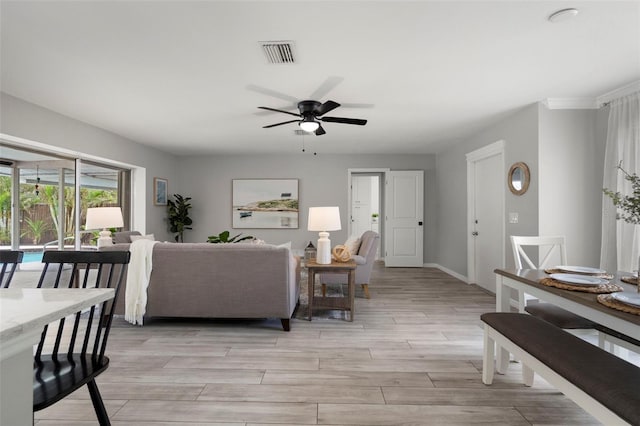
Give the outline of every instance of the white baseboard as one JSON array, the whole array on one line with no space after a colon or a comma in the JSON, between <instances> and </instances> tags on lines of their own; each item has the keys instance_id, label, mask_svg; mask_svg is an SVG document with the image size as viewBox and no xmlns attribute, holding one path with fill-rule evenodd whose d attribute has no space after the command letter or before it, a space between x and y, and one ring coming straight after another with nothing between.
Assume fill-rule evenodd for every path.
<instances>
[{"instance_id":1,"label":"white baseboard","mask_svg":"<svg viewBox=\"0 0 640 426\"><path fill-rule=\"evenodd\" d=\"M465 276L449 269L442 266L438 264L432 263L427 263L423 265L425 266L423 267L429 267L436 268L454 277L455 278L460 280L466 283L468 283L468 278Z\"/></svg>"}]
</instances>

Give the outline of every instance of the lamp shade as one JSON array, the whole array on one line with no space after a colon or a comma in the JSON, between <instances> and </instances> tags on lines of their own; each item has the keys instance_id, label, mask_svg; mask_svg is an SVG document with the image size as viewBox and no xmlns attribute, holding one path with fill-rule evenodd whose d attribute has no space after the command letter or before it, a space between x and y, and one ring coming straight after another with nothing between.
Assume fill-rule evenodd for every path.
<instances>
[{"instance_id":1,"label":"lamp shade","mask_svg":"<svg viewBox=\"0 0 640 426\"><path fill-rule=\"evenodd\" d=\"M88 208L86 218L85 229L90 230L109 228L119 228L124 226L122 213L120 207L99 207L95 208Z\"/></svg>"},{"instance_id":2,"label":"lamp shade","mask_svg":"<svg viewBox=\"0 0 640 426\"><path fill-rule=\"evenodd\" d=\"M341 225L339 207L336 206L332 207L309 207L308 226L308 231L330 231L341 230Z\"/></svg>"}]
</instances>

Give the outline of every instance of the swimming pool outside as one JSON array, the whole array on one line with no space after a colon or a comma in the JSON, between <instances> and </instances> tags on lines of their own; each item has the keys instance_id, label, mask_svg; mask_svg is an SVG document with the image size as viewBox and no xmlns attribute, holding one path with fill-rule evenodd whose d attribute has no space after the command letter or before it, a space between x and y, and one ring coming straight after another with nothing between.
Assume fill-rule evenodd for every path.
<instances>
[{"instance_id":1,"label":"swimming pool outside","mask_svg":"<svg viewBox=\"0 0 640 426\"><path fill-rule=\"evenodd\" d=\"M23 263L38 262L42 262L43 252L25 252L23 256Z\"/></svg>"}]
</instances>

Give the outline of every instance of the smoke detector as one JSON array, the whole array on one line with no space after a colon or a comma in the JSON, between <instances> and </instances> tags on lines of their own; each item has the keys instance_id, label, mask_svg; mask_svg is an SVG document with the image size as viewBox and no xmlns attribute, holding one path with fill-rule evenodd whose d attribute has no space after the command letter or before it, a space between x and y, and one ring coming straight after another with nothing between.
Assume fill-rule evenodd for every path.
<instances>
[{"instance_id":1,"label":"smoke detector","mask_svg":"<svg viewBox=\"0 0 640 426\"><path fill-rule=\"evenodd\" d=\"M295 47L293 41L263 41L259 43L264 53L268 63L275 64L290 64L295 63L294 49Z\"/></svg>"}]
</instances>

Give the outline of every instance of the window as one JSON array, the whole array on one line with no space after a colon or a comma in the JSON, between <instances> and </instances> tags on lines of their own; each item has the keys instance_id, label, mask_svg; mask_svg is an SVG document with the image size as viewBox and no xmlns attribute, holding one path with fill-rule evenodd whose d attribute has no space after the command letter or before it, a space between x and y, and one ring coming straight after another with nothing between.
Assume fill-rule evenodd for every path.
<instances>
[{"instance_id":1,"label":"window","mask_svg":"<svg viewBox=\"0 0 640 426\"><path fill-rule=\"evenodd\" d=\"M86 214L88 207L121 206L125 220L125 228L129 228L130 218L130 171L102 164L54 156L40 152L28 151L0 144L0 246L37 252L50 247L78 249L95 245L96 236L93 231L83 230ZM80 182L75 182L78 175Z\"/></svg>"}]
</instances>

